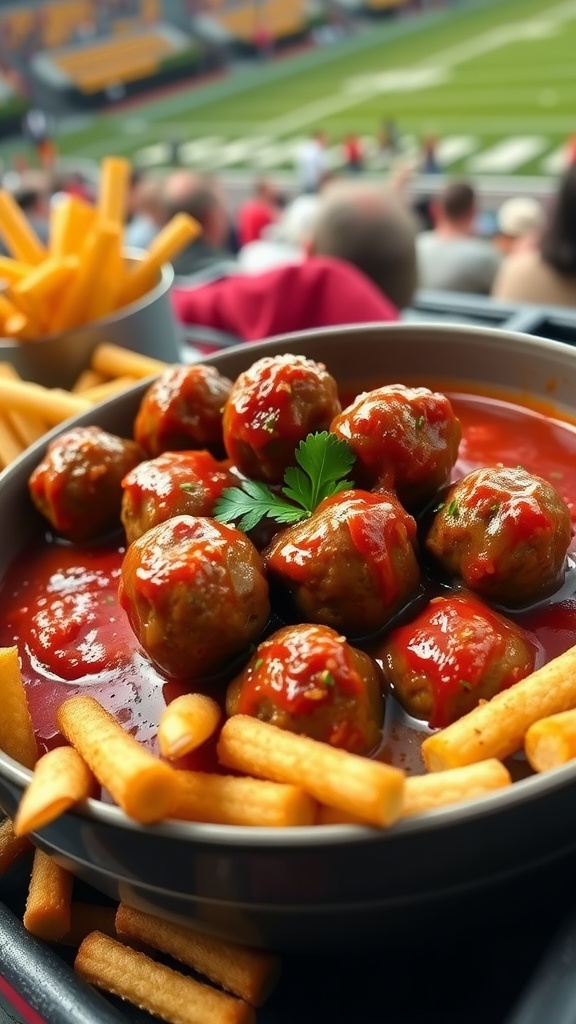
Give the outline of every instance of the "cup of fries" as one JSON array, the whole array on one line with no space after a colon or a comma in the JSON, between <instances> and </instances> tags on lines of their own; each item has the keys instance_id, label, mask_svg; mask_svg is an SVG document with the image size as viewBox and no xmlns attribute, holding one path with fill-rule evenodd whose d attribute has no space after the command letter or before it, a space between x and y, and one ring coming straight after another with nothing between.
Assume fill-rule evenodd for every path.
<instances>
[{"instance_id":1,"label":"cup of fries","mask_svg":"<svg viewBox=\"0 0 576 1024\"><path fill-rule=\"evenodd\" d=\"M47 245L43 245L11 195L0 190L0 233L10 255L0 258L0 362L10 362L22 378L51 387L70 387L89 361L94 348L103 340L169 363L179 360L178 327L167 296L174 278L170 260L200 233L197 221L185 214L177 214L159 233L147 251L126 250L122 244L130 166L124 158L108 157L102 163L97 197L94 205L74 196L64 196L51 210Z\"/></svg>"}]
</instances>

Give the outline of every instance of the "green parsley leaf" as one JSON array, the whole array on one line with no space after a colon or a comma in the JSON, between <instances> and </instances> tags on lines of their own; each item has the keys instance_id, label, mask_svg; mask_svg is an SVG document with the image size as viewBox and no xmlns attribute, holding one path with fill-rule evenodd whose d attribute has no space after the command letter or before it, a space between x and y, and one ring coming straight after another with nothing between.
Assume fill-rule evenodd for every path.
<instances>
[{"instance_id":1,"label":"green parsley leaf","mask_svg":"<svg viewBox=\"0 0 576 1024\"><path fill-rule=\"evenodd\" d=\"M415 422L415 426L417 430L421 430L423 427L425 422L425 418L422 414L416 418Z\"/></svg>"},{"instance_id":2,"label":"green parsley leaf","mask_svg":"<svg viewBox=\"0 0 576 1024\"><path fill-rule=\"evenodd\" d=\"M462 688L463 689L467 691L471 691L472 689L472 685L469 681L464 679L460 679L459 684Z\"/></svg>"},{"instance_id":3,"label":"green parsley leaf","mask_svg":"<svg viewBox=\"0 0 576 1024\"><path fill-rule=\"evenodd\" d=\"M446 510L446 514L454 518L458 517L460 513L458 503L456 499L452 499L448 505Z\"/></svg>"},{"instance_id":4,"label":"green parsley leaf","mask_svg":"<svg viewBox=\"0 0 576 1024\"><path fill-rule=\"evenodd\" d=\"M329 687L333 687L335 684L335 680L333 674L328 670L324 670L321 674L321 681L325 686Z\"/></svg>"},{"instance_id":5,"label":"green parsley leaf","mask_svg":"<svg viewBox=\"0 0 576 1024\"><path fill-rule=\"evenodd\" d=\"M263 518L268 517L279 523L291 524L309 517L323 499L354 487L354 483L345 477L355 460L355 456L345 441L326 431L308 435L298 446L294 455L298 464L285 470L281 496L276 494L265 484L243 479L239 487L226 488L216 503L213 515L219 521L225 523L237 522L240 529L247 532L255 527Z\"/></svg>"}]
</instances>

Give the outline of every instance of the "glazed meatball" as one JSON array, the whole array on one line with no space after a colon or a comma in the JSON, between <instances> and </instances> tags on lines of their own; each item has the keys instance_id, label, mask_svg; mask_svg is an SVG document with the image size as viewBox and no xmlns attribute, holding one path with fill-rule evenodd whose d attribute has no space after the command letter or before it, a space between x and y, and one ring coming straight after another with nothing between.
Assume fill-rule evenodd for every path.
<instances>
[{"instance_id":1,"label":"glazed meatball","mask_svg":"<svg viewBox=\"0 0 576 1024\"><path fill-rule=\"evenodd\" d=\"M359 490L342 492L322 501L310 518L288 528L277 535L262 554L271 578L287 589L304 621L323 623L357 637L373 632L385 626L419 589L420 570L413 546L416 532L416 523L393 495L373 494Z\"/></svg>"},{"instance_id":2,"label":"glazed meatball","mask_svg":"<svg viewBox=\"0 0 576 1024\"><path fill-rule=\"evenodd\" d=\"M412 388L396 384L379 388L361 395L332 422L330 430L349 444L356 457L354 476L358 485L363 487L393 489L408 508L412 508L432 498L438 489L447 482L457 457L461 434L460 424L447 397L424 388Z\"/></svg>"},{"instance_id":3,"label":"glazed meatball","mask_svg":"<svg viewBox=\"0 0 576 1024\"><path fill-rule=\"evenodd\" d=\"M551 593L561 583L572 532L570 510L551 484L521 468L494 467L474 471L452 486L436 513L426 539L426 547L449 574L461 578L466 586L492 600L511 606L527 605Z\"/></svg>"},{"instance_id":4,"label":"glazed meatball","mask_svg":"<svg viewBox=\"0 0 576 1024\"><path fill-rule=\"evenodd\" d=\"M57 533L74 542L89 541L119 525L122 494L121 482L126 473L139 463L145 455L138 444L109 433L95 426L73 428L50 443L43 459L30 476L29 492L35 505Z\"/></svg>"},{"instance_id":5,"label":"glazed meatball","mask_svg":"<svg viewBox=\"0 0 576 1024\"><path fill-rule=\"evenodd\" d=\"M232 385L231 381L212 367L199 364L190 366L173 366L166 370L151 386L143 397L134 425L134 437L148 455L154 457L167 450L208 449L218 456L223 454L222 412Z\"/></svg>"},{"instance_id":6,"label":"glazed meatball","mask_svg":"<svg viewBox=\"0 0 576 1024\"><path fill-rule=\"evenodd\" d=\"M295 464L295 448L308 434L327 429L340 407L336 382L323 365L299 355L282 355L260 359L248 370L240 375L234 384L225 407L223 421L225 447L230 459L246 476L272 483L281 483L286 467Z\"/></svg>"},{"instance_id":7,"label":"glazed meatball","mask_svg":"<svg viewBox=\"0 0 576 1024\"><path fill-rule=\"evenodd\" d=\"M385 673L399 701L408 713L427 722L434 728L444 728L472 709L482 700L487 700L529 674L534 668L535 650L522 628L485 606L476 596L463 592L452 596L434 598L415 620L392 631L383 644L374 654L383 661Z\"/></svg>"},{"instance_id":8,"label":"glazed meatball","mask_svg":"<svg viewBox=\"0 0 576 1024\"><path fill-rule=\"evenodd\" d=\"M132 543L149 529L177 515L211 516L216 502L223 490L238 483L238 479L208 452L204 451L166 452L154 459L141 462L122 481L123 494L122 498L121 517L128 543Z\"/></svg>"},{"instance_id":9,"label":"glazed meatball","mask_svg":"<svg viewBox=\"0 0 576 1024\"><path fill-rule=\"evenodd\" d=\"M369 655L352 647L336 631L321 625L301 624L282 628L260 644L245 668L228 688L226 706L227 714L247 714L293 732L300 733L358 754L369 754L378 744L383 717L382 680L380 669Z\"/></svg>"},{"instance_id":10,"label":"glazed meatball","mask_svg":"<svg viewBox=\"0 0 576 1024\"><path fill-rule=\"evenodd\" d=\"M267 583L261 557L244 533L210 519L183 515L172 518L148 531L128 548L122 565L118 596L136 636L153 663L167 676L192 680L207 678L224 670L229 662L259 639L270 613Z\"/></svg>"}]
</instances>

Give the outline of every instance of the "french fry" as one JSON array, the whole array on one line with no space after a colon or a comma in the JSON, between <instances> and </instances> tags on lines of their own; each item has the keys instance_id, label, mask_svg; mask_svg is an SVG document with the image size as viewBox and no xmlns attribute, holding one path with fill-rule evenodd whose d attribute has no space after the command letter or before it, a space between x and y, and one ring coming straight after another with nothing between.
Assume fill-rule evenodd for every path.
<instances>
[{"instance_id":1,"label":"french fry","mask_svg":"<svg viewBox=\"0 0 576 1024\"><path fill-rule=\"evenodd\" d=\"M28 931L40 938L50 941L56 941L70 930L71 914L70 910L73 879L72 875L41 850L35 849L34 857L25 911L23 917L23 924Z\"/></svg>"},{"instance_id":2,"label":"french fry","mask_svg":"<svg viewBox=\"0 0 576 1024\"><path fill-rule=\"evenodd\" d=\"M250 778L189 771L178 771L179 785L179 796L170 817L192 821L251 826L285 827L313 825L316 815L316 803L311 796L296 785L287 784Z\"/></svg>"},{"instance_id":3,"label":"french fry","mask_svg":"<svg viewBox=\"0 0 576 1024\"><path fill-rule=\"evenodd\" d=\"M4 468L7 466L24 451L25 447L20 440L16 432L9 421L6 415L0 414L0 468Z\"/></svg>"},{"instance_id":4,"label":"french fry","mask_svg":"<svg viewBox=\"0 0 576 1024\"><path fill-rule=\"evenodd\" d=\"M263 1005L275 986L280 975L280 959L273 955L217 939L121 904L116 915L116 929L120 938L144 943L190 967L227 991L256 1007Z\"/></svg>"},{"instance_id":5,"label":"french fry","mask_svg":"<svg viewBox=\"0 0 576 1024\"><path fill-rule=\"evenodd\" d=\"M246 1003L186 976L177 971L156 962L149 957L99 932L92 932L81 944L74 963L75 970L84 980L141 1008L171 1024L255 1024L254 1010Z\"/></svg>"},{"instance_id":6,"label":"french fry","mask_svg":"<svg viewBox=\"0 0 576 1024\"><path fill-rule=\"evenodd\" d=\"M13 197L6 191L0 189L0 232L11 254L18 260L34 266L42 261L46 255L46 251L25 215Z\"/></svg>"},{"instance_id":7,"label":"french fry","mask_svg":"<svg viewBox=\"0 0 576 1024\"><path fill-rule=\"evenodd\" d=\"M220 761L226 766L249 774L299 786L320 802L357 815L364 821L381 827L393 824L401 814L405 780L404 772L385 764L355 755L301 735L294 734L249 716L235 715L226 721L221 731L217 748Z\"/></svg>"},{"instance_id":8,"label":"french fry","mask_svg":"<svg viewBox=\"0 0 576 1024\"><path fill-rule=\"evenodd\" d=\"M83 322L84 310L90 301L94 290L99 287L99 282L107 274L107 266L112 254L119 244L120 231L116 224L98 222L96 226L90 231L79 254L79 264L77 273L59 305L53 314L50 326L51 333L59 333L74 328Z\"/></svg>"},{"instance_id":9,"label":"french fry","mask_svg":"<svg viewBox=\"0 0 576 1024\"><path fill-rule=\"evenodd\" d=\"M495 696L489 701L479 705L466 715L444 729L426 738L422 745L422 753L428 771L439 771L493 758L501 760L521 749L527 729L539 719L565 711L576 706L576 645L536 671Z\"/></svg>"},{"instance_id":10,"label":"french fry","mask_svg":"<svg viewBox=\"0 0 576 1024\"><path fill-rule=\"evenodd\" d=\"M195 219L184 213L178 213L166 224L151 242L145 257L135 265L127 274L124 286L119 295L120 306L129 305L152 289L157 281L161 267L170 260L187 245L194 241L201 232L201 227Z\"/></svg>"},{"instance_id":11,"label":"french fry","mask_svg":"<svg viewBox=\"0 0 576 1024\"><path fill-rule=\"evenodd\" d=\"M12 258L0 255L0 279L12 284L22 280L32 269L30 264L13 259Z\"/></svg>"},{"instance_id":12,"label":"french fry","mask_svg":"<svg viewBox=\"0 0 576 1024\"><path fill-rule=\"evenodd\" d=\"M173 700L161 713L158 728L158 738L161 752L167 759L176 759L197 748L212 736L220 722L222 715L219 705L211 698L202 694L185 694Z\"/></svg>"},{"instance_id":13,"label":"french fry","mask_svg":"<svg viewBox=\"0 0 576 1024\"><path fill-rule=\"evenodd\" d=\"M112 716L92 696L78 695L65 700L58 709L57 720L59 729L87 763L100 783L105 787L128 816L144 824L150 824L168 816L178 799L179 783L175 770L149 753L137 740L123 729Z\"/></svg>"},{"instance_id":14,"label":"french fry","mask_svg":"<svg viewBox=\"0 0 576 1024\"><path fill-rule=\"evenodd\" d=\"M79 253L89 232L95 223L96 215L95 208L88 203L78 197L70 196L64 196L58 204L51 210L49 228L49 252L52 257L61 258Z\"/></svg>"},{"instance_id":15,"label":"french fry","mask_svg":"<svg viewBox=\"0 0 576 1024\"><path fill-rule=\"evenodd\" d=\"M94 779L89 768L73 747L57 747L44 754L36 763L31 780L21 800L14 822L15 835L23 835L41 829L74 805L88 798L94 791Z\"/></svg>"},{"instance_id":16,"label":"french fry","mask_svg":"<svg viewBox=\"0 0 576 1024\"><path fill-rule=\"evenodd\" d=\"M27 837L19 837L15 835L11 819L5 818L0 824L0 876L6 873L11 866L25 853L33 847Z\"/></svg>"},{"instance_id":17,"label":"french fry","mask_svg":"<svg viewBox=\"0 0 576 1024\"><path fill-rule=\"evenodd\" d=\"M0 293L0 320L3 325L3 329L7 330L6 325L12 318L20 315L16 307L5 294Z\"/></svg>"},{"instance_id":18,"label":"french fry","mask_svg":"<svg viewBox=\"0 0 576 1024\"><path fill-rule=\"evenodd\" d=\"M474 799L510 785L512 781L509 771L500 761L493 759L436 773L407 777L402 818L409 817L431 810ZM320 806L318 814L318 824L361 823L356 815L345 815L332 807Z\"/></svg>"},{"instance_id":19,"label":"french fry","mask_svg":"<svg viewBox=\"0 0 576 1024\"><path fill-rule=\"evenodd\" d=\"M117 224L119 228L123 227L125 221L127 209L128 188L131 171L131 163L122 157L108 156L101 161L96 208L99 220L103 223L111 222Z\"/></svg>"},{"instance_id":20,"label":"french fry","mask_svg":"<svg viewBox=\"0 0 576 1024\"><path fill-rule=\"evenodd\" d=\"M41 417L48 424L52 426L89 409L92 405L81 396L72 394L59 389L49 389L26 381L16 380L10 380L0 376L0 405L4 411L9 410Z\"/></svg>"},{"instance_id":21,"label":"french fry","mask_svg":"<svg viewBox=\"0 0 576 1024\"><path fill-rule=\"evenodd\" d=\"M73 900L70 909L70 929L57 940L60 944L78 948L82 942L91 932L98 931L111 937L116 937L115 921L116 917L116 907L97 904L91 904Z\"/></svg>"},{"instance_id":22,"label":"french fry","mask_svg":"<svg viewBox=\"0 0 576 1024\"><path fill-rule=\"evenodd\" d=\"M21 309L25 315L39 321L41 325L49 323L49 310L44 308L44 304L51 301L53 297L71 280L78 267L78 259L74 255L62 258L47 258L31 270L29 274L11 287L10 296L15 305Z\"/></svg>"},{"instance_id":23,"label":"french fry","mask_svg":"<svg viewBox=\"0 0 576 1024\"><path fill-rule=\"evenodd\" d=\"M81 393L86 390L96 387L106 382L106 377L90 367L88 367L80 373L71 390L74 393Z\"/></svg>"},{"instance_id":24,"label":"french fry","mask_svg":"<svg viewBox=\"0 0 576 1024\"><path fill-rule=\"evenodd\" d=\"M94 350L91 361L91 368L106 378L114 378L122 376L129 376L139 380L160 373L167 368L167 364L161 361L129 350L111 343L104 342L98 345Z\"/></svg>"},{"instance_id":25,"label":"french fry","mask_svg":"<svg viewBox=\"0 0 576 1024\"><path fill-rule=\"evenodd\" d=\"M576 710L572 709L551 716L545 717L533 723L528 729L525 736L524 747L527 759L533 769L538 772L546 771L562 765L576 758Z\"/></svg>"},{"instance_id":26,"label":"french fry","mask_svg":"<svg viewBox=\"0 0 576 1024\"><path fill-rule=\"evenodd\" d=\"M119 393L136 383L135 377L123 376L105 382L83 390L82 397L94 404L102 401L107 398Z\"/></svg>"},{"instance_id":27,"label":"french fry","mask_svg":"<svg viewBox=\"0 0 576 1024\"><path fill-rule=\"evenodd\" d=\"M41 437L47 431L48 426L41 418L30 413L26 415L13 410L8 410L5 414L8 421L24 447L28 447ZM19 376L15 368L9 363L0 363L0 376L12 380L20 380Z\"/></svg>"},{"instance_id":28,"label":"french fry","mask_svg":"<svg viewBox=\"0 0 576 1024\"><path fill-rule=\"evenodd\" d=\"M2 707L0 718L0 749L27 768L33 768L38 756L38 751L21 671L17 646L0 647L0 696Z\"/></svg>"}]
</instances>

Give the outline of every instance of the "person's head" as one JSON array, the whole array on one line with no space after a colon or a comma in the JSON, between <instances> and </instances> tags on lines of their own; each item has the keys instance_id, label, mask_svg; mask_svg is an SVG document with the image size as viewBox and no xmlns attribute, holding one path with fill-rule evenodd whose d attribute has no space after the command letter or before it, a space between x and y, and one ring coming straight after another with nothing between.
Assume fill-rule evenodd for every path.
<instances>
[{"instance_id":1,"label":"person's head","mask_svg":"<svg viewBox=\"0 0 576 1024\"><path fill-rule=\"evenodd\" d=\"M542 205L537 199L527 196L518 196L504 200L498 209L496 215L496 228L495 243L500 250L507 254L534 243L538 238L542 229L544 221L544 210Z\"/></svg>"},{"instance_id":2,"label":"person's head","mask_svg":"<svg viewBox=\"0 0 576 1024\"><path fill-rule=\"evenodd\" d=\"M547 225L543 232L540 248L542 259L560 273L569 275L576 274L576 165L572 165L564 172L552 207Z\"/></svg>"},{"instance_id":3,"label":"person's head","mask_svg":"<svg viewBox=\"0 0 576 1024\"><path fill-rule=\"evenodd\" d=\"M278 201L278 192L272 181L266 178L257 178L254 184L254 196L262 202L271 205L276 205Z\"/></svg>"},{"instance_id":4,"label":"person's head","mask_svg":"<svg viewBox=\"0 0 576 1024\"><path fill-rule=\"evenodd\" d=\"M473 234L474 226L476 215L476 197L474 189L470 183L463 181L456 181L448 184L441 195L434 200L432 208L436 230L448 229L459 234Z\"/></svg>"},{"instance_id":5,"label":"person's head","mask_svg":"<svg viewBox=\"0 0 576 1024\"><path fill-rule=\"evenodd\" d=\"M218 248L226 243L229 232L229 221L228 214L216 183L208 176L189 170L184 169L171 172L166 178L162 191L162 203L165 223L178 213L184 212L195 218L202 227L202 238L207 244Z\"/></svg>"},{"instance_id":6,"label":"person's head","mask_svg":"<svg viewBox=\"0 0 576 1024\"><path fill-rule=\"evenodd\" d=\"M149 174L140 174L132 180L129 196L129 217L146 217L160 226L163 222L164 216L163 196L164 182L162 176Z\"/></svg>"},{"instance_id":7,"label":"person's head","mask_svg":"<svg viewBox=\"0 0 576 1024\"><path fill-rule=\"evenodd\" d=\"M412 300L417 281L417 269L415 239L416 227L412 214L397 198L372 183L339 181L330 186L322 194L314 221L310 246L311 254L337 257L354 265L376 284L379 289L400 309L409 305Z\"/></svg>"}]
</instances>

